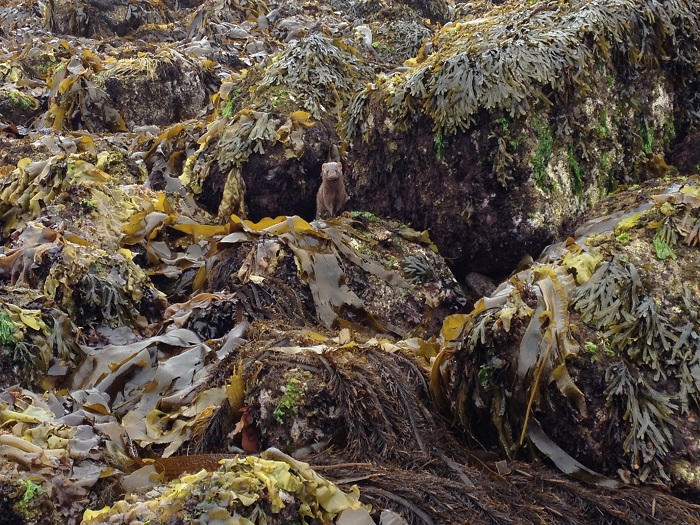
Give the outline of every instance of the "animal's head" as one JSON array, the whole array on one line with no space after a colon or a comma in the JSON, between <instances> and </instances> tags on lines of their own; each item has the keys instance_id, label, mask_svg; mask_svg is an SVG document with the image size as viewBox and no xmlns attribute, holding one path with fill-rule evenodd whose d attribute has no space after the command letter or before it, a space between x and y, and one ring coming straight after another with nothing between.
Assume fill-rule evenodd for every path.
<instances>
[{"instance_id":1,"label":"animal's head","mask_svg":"<svg viewBox=\"0 0 700 525\"><path fill-rule=\"evenodd\" d=\"M337 180L342 177L343 171L342 164L339 162L327 162L322 165L322 176L324 181L328 180L329 181Z\"/></svg>"}]
</instances>

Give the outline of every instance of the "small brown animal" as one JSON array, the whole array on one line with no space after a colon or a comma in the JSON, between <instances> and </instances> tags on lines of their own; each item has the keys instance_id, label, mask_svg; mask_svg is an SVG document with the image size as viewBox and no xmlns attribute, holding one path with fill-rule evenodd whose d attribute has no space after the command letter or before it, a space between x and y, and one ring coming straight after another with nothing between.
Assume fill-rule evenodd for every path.
<instances>
[{"instance_id":1,"label":"small brown animal","mask_svg":"<svg viewBox=\"0 0 700 525\"><path fill-rule=\"evenodd\" d=\"M346 204L348 197L344 183L343 168L341 162L327 162L322 165L322 182L317 194L316 204L317 204L316 218L327 219L337 216Z\"/></svg>"}]
</instances>

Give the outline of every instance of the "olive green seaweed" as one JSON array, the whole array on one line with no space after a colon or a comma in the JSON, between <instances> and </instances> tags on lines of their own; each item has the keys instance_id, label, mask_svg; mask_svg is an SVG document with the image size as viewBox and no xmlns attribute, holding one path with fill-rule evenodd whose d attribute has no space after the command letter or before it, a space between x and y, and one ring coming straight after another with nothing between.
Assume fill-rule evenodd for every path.
<instances>
[{"instance_id":1,"label":"olive green seaweed","mask_svg":"<svg viewBox=\"0 0 700 525\"><path fill-rule=\"evenodd\" d=\"M329 38L318 35L311 35L291 44L279 55L273 58L266 70L258 88L263 92L266 88L283 87L298 95L298 103L315 118L320 119L329 114L335 115L348 105L352 98L373 75L372 70L361 62L359 58L349 48L341 49Z\"/></svg>"},{"instance_id":2,"label":"olive green seaweed","mask_svg":"<svg viewBox=\"0 0 700 525\"><path fill-rule=\"evenodd\" d=\"M403 269L407 279L412 284L418 284L430 281L435 279L434 270L432 265L426 256L421 253L417 253L419 254L407 256L404 260Z\"/></svg>"},{"instance_id":3,"label":"olive green seaweed","mask_svg":"<svg viewBox=\"0 0 700 525\"><path fill-rule=\"evenodd\" d=\"M439 51L426 57L405 73L384 79L377 84L387 92L386 102L393 121L400 127L409 127L419 112L433 117L435 131L443 131L447 136L473 127L481 111L526 118L551 106L556 98L567 100L576 91L589 92L597 65L614 59L615 63L638 71L667 64L675 64L695 75L698 67L697 48L700 30L697 14L700 10L698 0L573 0L568 2L539 2L510 9L495 10L484 18L446 26L433 40ZM353 107L353 114L346 123L345 135L352 138L356 131L358 109ZM647 139L645 149L652 143Z\"/></svg>"},{"instance_id":4,"label":"olive green seaweed","mask_svg":"<svg viewBox=\"0 0 700 525\"><path fill-rule=\"evenodd\" d=\"M629 455L632 468L638 469L639 480L643 482L653 474L667 483L670 479L664 468L663 459L668 453L673 440L672 429L676 424L671 416L678 407L671 401L671 397L658 391L632 366L621 361L612 364L607 368L605 376L607 387L605 391L607 406L617 413L613 421L623 421L628 430L622 445L624 452Z\"/></svg>"}]
</instances>

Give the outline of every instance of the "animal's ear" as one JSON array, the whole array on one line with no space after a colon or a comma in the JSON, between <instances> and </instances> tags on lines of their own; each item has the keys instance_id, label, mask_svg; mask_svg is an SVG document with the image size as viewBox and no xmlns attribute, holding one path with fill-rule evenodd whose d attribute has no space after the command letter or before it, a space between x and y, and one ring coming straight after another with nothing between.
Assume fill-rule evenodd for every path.
<instances>
[{"instance_id":1,"label":"animal's ear","mask_svg":"<svg viewBox=\"0 0 700 525\"><path fill-rule=\"evenodd\" d=\"M332 144L329 150L327 162L341 162L341 154L339 149L337 145L336 144Z\"/></svg>"}]
</instances>

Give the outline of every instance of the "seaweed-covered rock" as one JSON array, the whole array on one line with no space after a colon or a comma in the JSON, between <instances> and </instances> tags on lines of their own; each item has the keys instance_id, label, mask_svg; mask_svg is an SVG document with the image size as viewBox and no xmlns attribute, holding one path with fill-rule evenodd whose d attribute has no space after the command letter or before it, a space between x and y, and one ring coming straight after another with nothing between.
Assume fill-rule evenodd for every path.
<instances>
[{"instance_id":1,"label":"seaweed-covered rock","mask_svg":"<svg viewBox=\"0 0 700 525\"><path fill-rule=\"evenodd\" d=\"M700 294L697 287L699 190L695 176L682 184L656 184L606 200L598 210L614 211L583 224L574 239L549 247L531 268L515 274L489 297L481 299L470 314L448 318L442 328L443 348L432 370L431 389L438 404L475 442L493 447L512 458L524 447L549 457L562 471L604 486L653 480L668 484L680 493L697 492L695 439L698 404L698 329L696 315ZM620 480L604 479L594 470Z\"/></svg>"},{"instance_id":2,"label":"seaweed-covered rock","mask_svg":"<svg viewBox=\"0 0 700 525\"><path fill-rule=\"evenodd\" d=\"M395 223L387 223L372 217L363 221L338 220L311 226L301 218L265 219L256 225L246 225L243 232L235 232L221 239L220 244L232 246L211 257L207 267L209 288L216 291L227 290L250 296L256 288L270 296L267 307L278 304L289 309L286 318L300 317L310 323L316 320L326 327L368 325L377 331L402 336L408 333L418 333L429 338L436 330L435 321L464 304L461 289L442 259L429 249L431 244L426 232L418 232ZM260 308L266 307L264 296L259 293L252 296L257 300L249 306ZM277 302L286 296L288 300Z\"/></svg>"},{"instance_id":3,"label":"seaweed-covered rock","mask_svg":"<svg viewBox=\"0 0 700 525\"><path fill-rule=\"evenodd\" d=\"M39 100L32 96L13 89L8 90L0 90L0 114L7 122L21 125L25 125L30 122L33 117L37 116L40 109L40 104Z\"/></svg>"},{"instance_id":4,"label":"seaweed-covered rock","mask_svg":"<svg viewBox=\"0 0 700 525\"><path fill-rule=\"evenodd\" d=\"M121 523L132 523L136 518L157 525L176 522L181 523L195 519L199 522L208 524L229 523L254 524L263 521L272 525L303 522L307 519L330 522L346 509L361 510L367 512L359 500L356 488L344 491L315 472L306 464L275 450L268 450L259 457L237 457L223 460L220 468L211 472L204 470L176 479L153 489L146 495L116 502L114 506L95 511L86 511L82 523L86 525Z\"/></svg>"},{"instance_id":5,"label":"seaweed-covered rock","mask_svg":"<svg viewBox=\"0 0 700 525\"><path fill-rule=\"evenodd\" d=\"M218 87L213 73L205 68L201 63L173 50L165 50L159 53L117 61L112 67L97 76L95 83L107 93L112 105L120 114L129 128L144 125L163 126L187 120L197 115L206 107L210 96Z\"/></svg>"},{"instance_id":6,"label":"seaweed-covered rock","mask_svg":"<svg viewBox=\"0 0 700 525\"><path fill-rule=\"evenodd\" d=\"M261 72L254 72L242 87L230 88L226 94L227 101L218 120L212 123L201 148L188 162L185 171L186 184L197 197L201 205L224 221L232 212L256 220L268 216L300 214L308 218L314 217L313 205L320 182L321 165L326 161L331 144L339 141L334 127L355 92L372 78L372 70L364 64L357 52L340 41L313 34L291 43L287 49L268 60Z\"/></svg>"},{"instance_id":7,"label":"seaweed-covered rock","mask_svg":"<svg viewBox=\"0 0 700 525\"><path fill-rule=\"evenodd\" d=\"M167 24L172 18L164 3L147 0L124 0L115 2L99 0L50 0L46 7L45 20L47 28L52 32L60 34L67 34L80 37L90 37L98 35L114 35L123 36L146 24Z\"/></svg>"},{"instance_id":8,"label":"seaweed-covered rock","mask_svg":"<svg viewBox=\"0 0 700 525\"><path fill-rule=\"evenodd\" d=\"M343 124L345 137L352 141L347 170L353 206L434 230L437 243L454 260L459 272L476 271L494 276L507 274L525 252L538 251L560 233L562 225L621 181L647 179L649 157L666 152L677 134L685 133L697 114L697 99L691 92L697 81L698 64L693 51L697 46L698 6L693 2L624 1L617 2L507 3L478 16L471 15L444 26L416 58L407 62L408 71L379 80L360 93L349 107Z\"/></svg>"},{"instance_id":9,"label":"seaweed-covered rock","mask_svg":"<svg viewBox=\"0 0 700 525\"><path fill-rule=\"evenodd\" d=\"M639 220L601 220L579 241L551 248L536 264L526 256L512 279L494 292L493 276L507 274L524 251L534 255L568 220L616 186L664 176L675 159L664 156L677 141L684 170L692 163L692 132L697 112L697 1L476 2L451 6L441 0L302 2L83 0L9 2L0 5L0 505L7 521L32 523L182 522L237 523L347 522L404 523L700 523L698 508L649 486L614 488L625 482L660 481L696 498L696 295L694 274L698 213L693 179L639 210ZM342 162L350 209L369 208L412 221L413 227L360 210L312 222L323 163ZM471 314L454 316L469 302L431 238L435 238L467 280L470 295L488 295ZM529 466L515 458L519 448L542 451L564 472L605 487L585 485L540 462ZM644 190L619 194L605 213L647 204ZM685 290L664 276L687 274ZM474 451L469 438L493 451Z\"/></svg>"}]
</instances>

